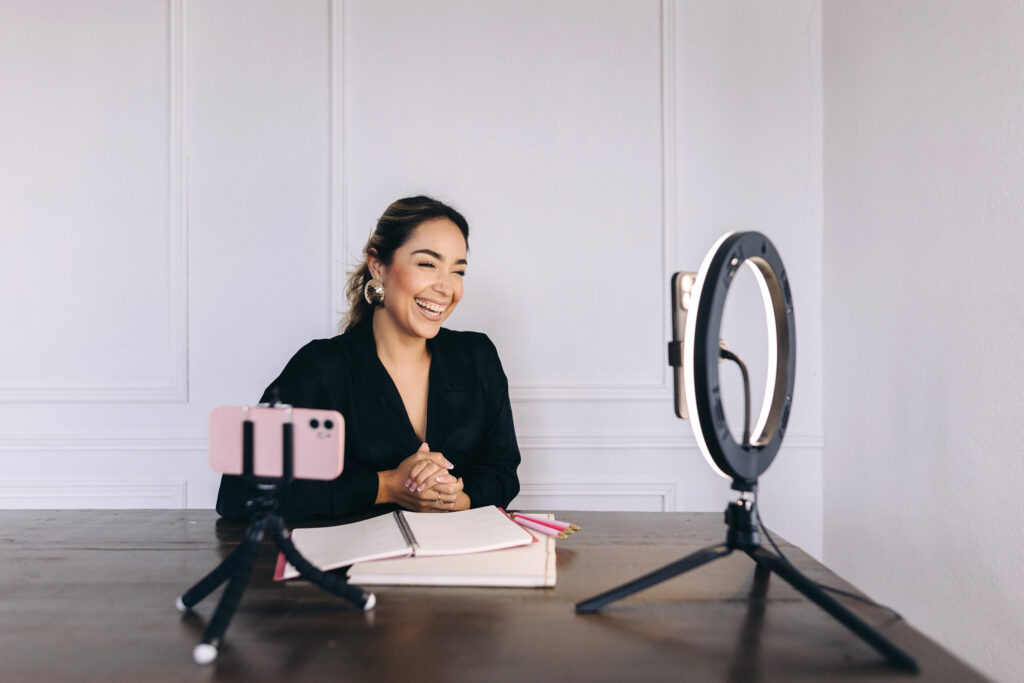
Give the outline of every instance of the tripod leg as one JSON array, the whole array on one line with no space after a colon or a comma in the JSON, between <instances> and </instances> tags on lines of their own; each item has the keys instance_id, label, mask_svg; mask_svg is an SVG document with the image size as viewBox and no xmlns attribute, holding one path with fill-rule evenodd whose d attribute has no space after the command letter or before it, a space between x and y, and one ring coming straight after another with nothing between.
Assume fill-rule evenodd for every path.
<instances>
[{"instance_id":1,"label":"tripod leg","mask_svg":"<svg viewBox=\"0 0 1024 683\"><path fill-rule=\"evenodd\" d=\"M282 519L275 515L270 518L269 523L276 543L287 559L299 572L302 577L323 589L347 600L364 611L370 611L375 605L375 595L350 584L335 575L325 573L313 565L302 556L292 541Z\"/></svg>"},{"instance_id":2,"label":"tripod leg","mask_svg":"<svg viewBox=\"0 0 1024 683\"><path fill-rule=\"evenodd\" d=\"M208 625L204 631L200 644L196 646L193 653L195 661L200 664L210 664L217 656L217 648L237 609L249 579L264 533L265 520L258 520L253 522L247 531L245 539L237 550L238 559L232 563L232 575Z\"/></svg>"},{"instance_id":3,"label":"tripod leg","mask_svg":"<svg viewBox=\"0 0 1024 683\"><path fill-rule=\"evenodd\" d=\"M235 565L239 560L244 545L240 545L213 570L176 600L176 604L179 610L184 612L200 602L224 582L230 578Z\"/></svg>"},{"instance_id":4,"label":"tripod leg","mask_svg":"<svg viewBox=\"0 0 1024 683\"><path fill-rule=\"evenodd\" d=\"M732 552L733 551L724 544L703 548L679 560L623 585L576 604L576 613L593 613L610 603L621 599L662 582L687 571L693 569Z\"/></svg>"},{"instance_id":5,"label":"tripod leg","mask_svg":"<svg viewBox=\"0 0 1024 683\"><path fill-rule=\"evenodd\" d=\"M873 628L823 591L791 565L783 561L773 554L762 548L757 548L746 551L760 566L764 566L784 579L794 588L820 607L884 656L894 667L913 672L918 672L918 666L916 661Z\"/></svg>"}]
</instances>

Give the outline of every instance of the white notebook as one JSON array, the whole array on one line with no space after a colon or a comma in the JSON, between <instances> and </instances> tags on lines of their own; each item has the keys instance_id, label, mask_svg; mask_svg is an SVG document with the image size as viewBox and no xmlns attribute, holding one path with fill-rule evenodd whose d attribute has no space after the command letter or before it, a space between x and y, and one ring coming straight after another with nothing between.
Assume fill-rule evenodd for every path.
<instances>
[{"instance_id":1,"label":"white notebook","mask_svg":"<svg viewBox=\"0 0 1024 683\"><path fill-rule=\"evenodd\" d=\"M536 533L537 541L524 546L467 555L424 557L408 557L355 563L348 571L348 580L355 585L469 586L480 587L553 587L556 582L555 538Z\"/></svg>"},{"instance_id":2,"label":"white notebook","mask_svg":"<svg viewBox=\"0 0 1024 683\"><path fill-rule=\"evenodd\" d=\"M339 526L299 529L292 531L292 540L299 551L315 566L325 571L365 561L409 556L426 557L476 553L531 544L534 537L494 505L464 511L445 513L417 513L401 511ZM278 559L274 580L284 580L297 577L299 572L287 562L281 554Z\"/></svg>"}]
</instances>

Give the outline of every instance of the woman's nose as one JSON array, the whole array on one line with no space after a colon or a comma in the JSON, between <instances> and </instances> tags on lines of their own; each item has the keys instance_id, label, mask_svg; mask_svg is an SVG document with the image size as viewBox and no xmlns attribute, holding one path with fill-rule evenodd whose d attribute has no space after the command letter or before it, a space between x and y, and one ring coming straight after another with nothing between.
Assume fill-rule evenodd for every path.
<instances>
[{"instance_id":1,"label":"woman's nose","mask_svg":"<svg viewBox=\"0 0 1024 683\"><path fill-rule=\"evenodd\" d=\"M436 290L446 296L450 296L454 288L453 279L456 276L452 274L442 274L439 278L435 285Z\"/></svg>"}]
</instances>

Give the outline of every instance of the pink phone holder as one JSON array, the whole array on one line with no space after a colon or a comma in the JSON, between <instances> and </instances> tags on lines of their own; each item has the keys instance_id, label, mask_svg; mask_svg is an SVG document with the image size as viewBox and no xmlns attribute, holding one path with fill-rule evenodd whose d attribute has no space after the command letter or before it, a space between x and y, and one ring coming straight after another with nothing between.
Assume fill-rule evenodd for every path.
<instances>
[{"instance_id":1,"label":"pink phone holder","mask_svg":"<svg viewBox=\"0 0 1024 683\"><path fill-rule=\"evenodd\" d=\"M211 412L209 422L209 462L212 469L220 473L267 479L298 479L333 480L343 471L344 419L338 411L296 408L278 404L274 406L220 406Z\"/></svg>"}]
</instances>

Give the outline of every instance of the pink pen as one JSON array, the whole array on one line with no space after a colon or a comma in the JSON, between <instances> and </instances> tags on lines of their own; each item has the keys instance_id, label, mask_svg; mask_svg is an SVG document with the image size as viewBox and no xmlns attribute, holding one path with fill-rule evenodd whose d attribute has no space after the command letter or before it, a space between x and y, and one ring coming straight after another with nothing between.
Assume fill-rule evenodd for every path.
<instances>
[{"instance_id":1,"label":"pink pen","mask_svg":"<svg viewBox=\"0 0 1024 683\"><path fill-rule=\"evenodd\" d=\"M515 515L513 518L515 522L525 527L532 529L541 533L563 539L567 538L566 535L553 528L544 525Z\"/></svg>"},{"instance_id":2,"label":"pink pen","mask_svg":"<svg viewBox=\"0 0 1024 683\"><path fill-rule=\"evenodd\" d=\"M518 513L513 514L524 517L526 519L547 525L572 534L576 530L580 530L579 526L571 523L563 522L556 520L550 520L540 519Z\"/></svg>"},{"instance_id":3,"label":"pink pen","mask_svg":"<svg viewBox=\"0 0 1024 683\"><path fill-rule=\"evenodd\" d=\"M534 523L543 525L557 531L564 532L567 526L568 525L562 525L551 520L536 518L519 513L513 513L513 519L520 518Z\"/></svg>"}]
</instances>

